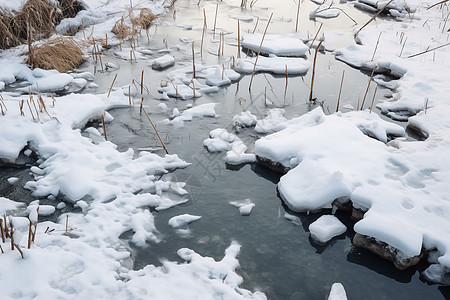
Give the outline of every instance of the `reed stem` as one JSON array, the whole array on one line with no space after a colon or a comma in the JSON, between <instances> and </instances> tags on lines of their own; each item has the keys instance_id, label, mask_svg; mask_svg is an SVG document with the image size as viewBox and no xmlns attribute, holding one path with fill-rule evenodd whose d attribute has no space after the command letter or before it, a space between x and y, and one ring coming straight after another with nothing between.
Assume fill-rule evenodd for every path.
<instances>
[{"instance_id":1,"label":"reed stem","mask_svg":"<svg viewBox=\"0 0 450 300\"><path fill-rule=\"evenodd\" d=\"M268 29L270 23L273 16L273 13L271 13L270 17L267 24L262 38L261 41L257 55L255 61L252 73L251 80L249 86L249 90L251 90L252 83L256 68L257 63L261 50L264 39Z\"/></svg>"},{"instance_id":2,"label":"reed stem","mask_svg":"<svg viewBox=\"0 0 450 300\"><path fill-rule=\"evenodd\" d=\"M316 49L313 62L313 66L311 82L310 93L309 97L309 101L311 101L313 100L312 95L313 97L313 88L315 76L315 70L317 54L319 50L322 43L322 41L321 40L317 48Z\"/></svg>"},{"instance_id":3,"label":"reed stem","mask_svg":"<svg viewBox=\"0 0 450 300\"><path fill-rule=\"evenodd\" d=\"M111 85L108 93L107 97L109 97L113 86L116 80L118 73L116 73Z\"/></svg>"}]
</instances>

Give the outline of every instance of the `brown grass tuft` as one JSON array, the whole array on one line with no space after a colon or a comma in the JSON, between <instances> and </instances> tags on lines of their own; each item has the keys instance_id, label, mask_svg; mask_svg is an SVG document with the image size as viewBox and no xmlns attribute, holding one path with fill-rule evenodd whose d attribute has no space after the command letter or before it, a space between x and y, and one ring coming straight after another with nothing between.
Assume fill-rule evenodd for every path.
<instances>
[{"instance_id":1,"label":"brown grass tuft","mask_svg":"<svg viewBox=\"0 0 450 300\"><path fill-rule=\"evenodd\" d=\"M21 11L17 12L13 15L0 10L0 49L6 49L17 46L24 43L28 38L28 26L32 27L30 32L35 40L47 38L55 31L55 27L63 18L74 17L77 13L83 9L82 5L76 0L60 0L58 7L48 0L28 0L23 6Z\"/></svg>"},{"instance_id":2,"label":"brown grass tuft","mask_svg":"<svg viewBox=\"0 0 450 300\"><path fill-rule=\"evenodd\" d=\"M33 61L28 61L34 68L51 69L55 69L61 72L66 72L80 65L83 61L83 52L73 39L65 37L60 37L49 41L33 49Z\"/></svg>"},{"instance_id":3,"label":"brown grass tuft","mask_svg":"<svg viewBox=\"0 0 450 300\"><path fill-rule=\"evenodd\" d=\"M116 22L112 30L111 30L120 40L124 40L131 36L135 34L135 33L131 27L125 24L123 16L121 19Z\"/></svg>"}]
</instances>

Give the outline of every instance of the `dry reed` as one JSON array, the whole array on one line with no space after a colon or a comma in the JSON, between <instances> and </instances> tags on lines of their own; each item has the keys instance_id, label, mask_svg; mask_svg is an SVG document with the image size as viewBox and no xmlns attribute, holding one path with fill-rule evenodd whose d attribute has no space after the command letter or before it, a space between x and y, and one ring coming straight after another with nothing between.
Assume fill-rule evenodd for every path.
<instances>
[{"instance_id":1,"label":"dry reed","mask_svg":"<svg viewBox=\"0 0 450 300\"><path fill-rule=\"evenodd\" d=\"M29 57L28 63L34 67L32 68L40 68L48 70L55 69L62 73L63 73L75 68L83 62L83 53L79 46L73 39L65 37L58 37L34 48L32 57Z\"/></svg>"},{"instance_id":2,"label":"dry reed","mask_svg":"<svg viewBox=\"0 0 450 300\"><path fill-rule=\"evenodd\" d=\"M145 108L142 107L142 109L144 112L146 116L150 122L158 138L166 153L166 154L170 154L169 153L159 134L155 126L145 109Z\"/></svg>"},{"instance_id":3,"label":"dry reed","mask_svg":"<svg viewBox=\"0 0 450 300\"><path fill-rule=\"evenodd\" d=\"M376 69L376 65L373 69L369 80L368 83L363 99L360 109L361 110L362 110L364 105L367 94L372 80L374 74Z\"/></svg>"},{"instance_id":4,"label":"dry reed","mask_svg":"<svg viewBox=\"0 0 450 300\"><path fill-rule=\"evenodd\" d=\"M113 86L116 80L118 73L116 73L111 85L108 93L107 97L109 97Z\"/></svg>"},{"instance_id":5,"label":"dry reed","mask_svg":"<svg viewBox=\"0 0 450 300\"><path fill-rule=\"evenodd\" d=\"M320 42L316 49L313 62L313 66L311 82L310 93L309 97L309 101L313 101L313 97L312 99L313 93L313 88L315 76L315 70L317 54L319 50L322 43L322 41L320 41Z\"/></svg>"},{"instance_id":6,"label":"dry reed","mask_svg":"<svg viewBox=\"0 0 450 300\"><path fill-rule=\"evenodd\" d=\"M384 9L394 0L390 0L387 4L386 3L384 7L383 7L373 16L353 35L356 37L362 29L363 29L369 24L380 14L384 11Z\"/></svg>"},{"instance_id":7,"label":"dry reed","mask_svg":"<svg viewBox=\"0 0 450 300\"><path fill-rule=\"evenodd\" d=\"M339 93L338 97L337 102L336 112L338 112L339 108L341 93L344 79L345 71L346 70L343 70L341 80L340 86Z\"/></svg>"},{"instance_id":8,"label":"dry reed","mask_svg":"<svg viewBox=\"0 0 450 300\"><path fill-rule=\"evenodd\" d=\"M13 15L0 10L0 39L0 49L7 49L25 43L29 38L31 32L36 40L47 38L55 31L55 26L64 18L70 18L75 16L83 7L78 0L61 0L57 2L46 0L27 0L23 6L21 11L17 12Z\"/></svg>"},{"instance_id":9,"label":"dry reed","mask_svg":"<svg viewBox=\"0 0 450 300\"><path fill-rule=\"evenodd\" d=\"M262 38L261 41L258 51L255 61L254 65L250 82L249 86L249 90L251 90L252 83L256 68L257 63L261 50L264 39L268 29L270 23L273 16L273 13L271 13L270 17L267 24Z\"/></svg>"},{"instance_id":10,"label":"dry reed","mask_svg":"<svg viewBox=\"0 0 450 300\"><path fill-rule=\"evenodd\" d=\"M297 13L296 22L296 31L295 29L296 33L298 31L299 17L300 9L300 5L301 1L300 0L296 0L298 1Z\"/></svg>"}]
</instances>

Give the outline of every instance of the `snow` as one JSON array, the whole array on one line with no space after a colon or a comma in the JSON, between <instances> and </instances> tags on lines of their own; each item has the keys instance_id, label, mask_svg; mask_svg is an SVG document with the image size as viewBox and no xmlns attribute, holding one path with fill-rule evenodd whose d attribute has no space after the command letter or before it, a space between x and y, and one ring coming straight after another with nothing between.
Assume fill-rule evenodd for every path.
<instances>
[{"instance_id":1,"label":"snow","mask_svg":"<svg viewBox=\"0 0 450 300\"><path fill-rule=\"evenodd\" d=\"M185 110L180 114L175 115L173 119L169 121L170 120L165 121L171 124L181 126L186 121L191 121L196 118L213 117L217 116L216 115L215 110L216 103L205 103L207 104L202 104Z\"/></svg>"},{"instance_id":2,"label":"snow","mask_svg":"<svg viewBox=\"0 0 450 300\"><path fill-rule=\"evenodd\" d=\"M299 39L294 37L285 37L277 35L266 34L263 41L260 52L262 54L273 54L277 56L301 56L305 55L309 48ZM257 53L259 51L263 35L260 33L253 34L244 34L242 38L241 45L245 48L247 48Z\"/></svg>"},{"instance_id":3,"label":"snow","mask_svg":"<svg viewBox=\"0 0 450 300\"><path fill-rule=\"evenodd\" d=\"M175 63L175 59L172 55L168 54L165 55L155 59L151 62L151 67L155 69L161 69L169 67L174 65Z\"/></svg>"},{"instance_id":4,"label":"snow","mask_svg":"<svg viewBox=\"0 0 450 300\"><path fill-rule=\"evenodd\" d=\"M315 221L309 225L309 229L312 238L322 243L326 243L334 237L340 235L345 232L346 232L347 228L339 219L332 215L323 215Z\"/></svg>"},{"instance_id":5,"label":"snow","mask_svg":"<svg viewBox=\"0 0 450 300\"><path fill-rule=\"evenodd\" d=\"M12 185L16 183L19 179L20 178L15 177L11 177L7 179L8 183Z\"/></svg>"},{"instance_id":6,"label":"snow","mask_svg":"<svg viewBox=\"0 0 450 300\"><path fill-rule=\"evenodd\" d=\"M436 259L421 275L431 282L447 284L450 265L450 229L448 183L450 177L449 140L450 133L448 96L450 92L447 76L450 70L449 46L442 47L417 56L413 55L447 44L448 35L439 8L425 9L436 2L396 1L390 3L387 11L391 17L403 22L374 22L356 34L355 43L334 52L336 58L352 66L381 74L374 77L375 82L393 90L392 98L377 104L382 113L394 119L407 121L408 126L419 131L424 137L424 141L413 141L404 137L404 129L366 110L326 115L318 108L298 118L287 120L280 109L269 110L267 118L259 120L248 111L233 118L233 125L254 126L257 134L270 134L255 142L255 154L245 153L248 147L237 136L223 129L212 130L204 145L211 151L228 151L224 161L230 164L256 161L256 154L288 169L278 184L280 195L291 210L309 212L331 207L334 200L341 197L350 199L353 206L365 212L364 218L355 224L354 230L388 244L406 257L418 255L423 250L435 250ZM140 248L159 242L163 237L154 224L155 215L148 209L162 210L187 202L185 184L158 179L160 175L189 165L175 154L162 156L144 151L118 151L115 144L103 140L97 128L87 128L83 137L81 131L89 120L96 120L110 108L128 106L128 97L119 89L110 95L76 94L52 98L42 94L47 112L31 113L25 105L23 116L17 108L22 98L12 93L3 93L8 110L5 116L0 116L0 159L13 164L26 146L40 158L36 166L30 168L33 178L25 186L37 197L55 201L56 195L63 195L67 203L82 209L59 216L58 221L38 223L36 242L26 249L29 220L24 215L25 206L0 196L0 214L14 214L7 219L16 226L15 241L24 251L25 259L21 261L19 251L10 251L6 243L1 246L8 251L0 257L1 271L0 290L8 298L139 298L143 297L171 299L202 297L265 299L265 294L238 288L243 279L237 274L239 245L233 241L222 260L216 261L185 248L177 252L186 263L163 261L161 268L151 265L133 271L130 252L120 236L131 231L131 243ZM17 55L22 47L1 52L0 91L19 80L24 87L18 91L70 93L96 86L92 73L61 74L55 71L31 70L24 64L25 57ZM197 65L194 79L191 64L168 74L169 84L159 90L164 98L194 99L241 79L238 73L253 73L256 57L237 59L233 70L223 65ZM298 37L287 37L268 34L264 42L262 52L270 57L259 56L255 71L279 74L306 74L310 64L305 59L279 56L303 56L308 49ZM56 30L61 33L83 25L89 31L95 23L95 38L104 38L118 17L126 13L123 1L95 1L81 1L87 9L71 19L63 20ZM179 125L196 118L216 117L215 103L199 104L173 114L170 124ZM27 216L33 221L38 219L37 206L41 215L54 214L55 206L31 202ZM262 34L243 35L242 46L258 51ZM381 9L388 1L364 0L354 4L373 11ZM163 13L167 5L159 0L139 3L139 7L151 8L154 13ZM347 299L342 284L333 284L329 299ZM0 7L9 11L20 8L24 1L0 1ZM250 213L255 203L233 201L243 215ZM136 48L136 58L147 61L153 53L150 49ZM314 17L336 17L339 11L331 9L313 12ZM310 231L326 240L317 230L326 228L320 219L311 224ZM187 222L199 216L181 215L172 222ZM286 213L285 218L295 224L302 224L298 217ZM107 69L119 69L117 64L106 61ZM159 58L160 65L171 64L173 56L166 60ZM130 48L116 54L128 58ZM249 22L254 18L235 16L241 21ZM117 37L111 36L111 46L119 43ZM81 30L74 37L80 41L84 38ZM56 207L61 210L67 205L61 201ZM39 276L34 276L30 269L40 270ZM154 51L161 55L173 50ZM10 185L18 182L13 178L9 178ZM390 82L384 73L396 79Z\"/></svg>"},{"instance_id":7,"label":"snow","mask_svg":"<svg viewBox=\"0 0 450 300\"><path fill-rule=\"evenodd\" d=\"M24 204L22 203L16 202L4 197L1 197L0 195L0 215L2 215L2 216L7 213L18 209L24 206Z\"/></svg>"},{"instance_id":8,"label":"snow","mask_svg":"<svg viewBox=\"0 0 450 300\"><path fill-rule=\"evenodd\" d=\"M224 159L227 164L233 165L237 165L247 163L251 163L256 161L255 155L250 153L244 153L248 148L242 141L240 138L233 134L222 128L218 128L213 130L209 133L210 138L204 140L203 145L207 148L209 152L217 152L228 151Z\"/></svg>"},{"instance_id":9,"label":"snow","mask_svg":"<svg viewBox=\"0 0 450 300\"><path fill-rule=\"evenodd\" d=\"M19 49L2 50L0 61L2 68L0 76L1 88L20 80L22 93L41 92L43 108L31 111L24 105L22 115L18 107L22 98L16 93L2 93L7 111L0 118L0 160L13 164L26 146L27 154L35 153L38 157L36 165L30 168L32 179L24 185L38 199L46 198L46 205L33 200L27 208L22 204L0 196L0 214L14 214L5 218L15 226L14 240L25 256L22 261L19 251L12 251L8 241L0 243L5 253L0 256L0 288L5 298L32 298L69 299L76 298L173 299L187 298L266 299L263 293L239 288L244 280L237 273L240 245L234 241L226 250L222 260L217 261L186 248L179 249L178 254L184 263L164 261L160 267L150 265L134 270L129 245L121 236L126 232L131 232L129 243L136 247L146 247L151 243L158 243L164 237L155 226L155 215L150 210L160 211L187 202L185 183L166 181L159 176L190 165L175 154L162 156L144 151L136 152L131 149L120 152L115 144L104 140L97 128L83 128L90 120L98 121L103 114L106 122L114 121L107 109L128 106L128 98L120 88L110 94L88 94L86 88L96 87L93 74L88 72L67 74L37 69L32 71L23 63L25 58L18 55ZM110 45L118 45L119 40L109 32L117 18L128 12L122 0L104 1L81 1L86 9L74 18L64 20L57 28L58 32L68 32L83 25L97 39L104 38L107 32ZM175 116L174 123L215 116L214 102L188 108ZM54 215L56 209L61 210L57 220L37 223L35 242L27 249L29 220L38 222L38 216ZM147 7L157 14L164 12L164 0L139 3L138 8ZM147 49L136 48L136 59L145 60L153 53ZM199 85L196 97L200 97L202 89L208 92L218 91L217 86ZM226 67L224 74L232 81L238 80L240 75ZM2 1L0 5L2 9L22 4L22 1ZM218 68L214 66L198 72L201 78L205 78ZM194 221L198 216L178 216L178 223ZM191 90L185 73L177 83ZM117 64L106 61L107 69L119 69ZM85 32L79 31L74 38L81 41ZM69 95L51 97L47 92ZM39 270L39 276L35 276L30 270ZM126 56L128 49L124 49L119 55ZM64 197L64 202L56 202L57 197ZM10 184L16 184L17 180L9 178ZM76 93L82 90L86 93L81 95Z\"/></svg>"},{"instance_id":10,"label":"snow","mask_svg":"<svg viewBox=\"0 0 450 300\"><path fill-rule=\"evenodd\" d=\"M270 133L278 131L284 129L286 125L285 124L286 118L283 117L283 116L285 112L283 109L275 108L274 109L270 109L267 114L266 118L259 120L257 120L255 128L255 131L259 133Z\"/></svg>"},{"instance_id":11,"label":"snow","mask_svg":"<svg viewBox=\"0 0 450 300\"><path fill-rule=\"evenodd\" d=\"M232 118L233 126L242 127L250 127L256 125L257 121L257 117L254 115L249 111L244 111L237 115Z\"/></svg>"},{"instance_id":12,"label":"snow","mask_svg":"<svg viewBox=\"0 0 450 300\"><path fill-rule=\"evenodd\" d=\"M202 217L188 214L184 214L182 215L176 216L169 219L168 224L173 227L176 228L182 227L187 225L191 223L200 219Z\"/></svg>"},{"instance_id":13,"label":"snow","mask_svg":"<svg viewBox=\"0 0 450 300\"><path fill-rule=\"evenodd\" d=\"M29 89L31 89L31 92L54 92L61 91L75 79L68 74L61 74L51 75L47 77L38 80L28 87L19 88L18 90L28 94Z\"/></svg>"},{"instance_id":14,"label":"snow","mask_svg":"<svg viewBox=\"0 0 450 300\"><path fill-rule=\"evenodd\" d=\"M333 283L328 299L329 300L347 300L346 292L345 291L344 286L340 283Z\"/></svg>"},{"instance_id":15,"label":"snow","mask_svg":"<svg viewBox=\"0 0 450 300\"><path fill-rule=\"evenodd\" d=\"M229 203L234 206L238 208L241 216L249 216L252 210L255 206L255 202L254 204L250 199L244 199L246 200L236 201L230 201Z\"/></svg>"},{"instance_id":16,"label":"snow","mask_svg":"<svg viewBox=\"0 0 450 300\"><path fill-rule=\"evenodd\" d=\"M278 57L274 55L270 55L269 57L261 56L258 58L255 70L255 72L268 72L276 74L286 74L286 72L290 75L298 75L305 74L308 70L308 64L305 59L300 58L296 58ZM236 59L234 70L240 73L251 74L253 71L256 59L256 57L251 58L244 58Z\"/></svg>"}]
</instances>

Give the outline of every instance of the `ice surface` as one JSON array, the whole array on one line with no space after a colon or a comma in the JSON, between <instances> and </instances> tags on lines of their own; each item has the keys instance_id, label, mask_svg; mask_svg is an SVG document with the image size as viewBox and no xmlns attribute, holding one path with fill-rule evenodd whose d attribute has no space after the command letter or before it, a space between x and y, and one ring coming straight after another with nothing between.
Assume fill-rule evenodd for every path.
<instances>
[{"instance_id":1,"label":"ice surface","mask_svg":"<svg viewBox=\"0 0 450 300\"><path fill-rule=\"evenodd\" d=\"M312 238L322 243L326 243L334 237L340 235L345 232L346 232L347 228L339 219L332 215L323 215L315 221L309 225L309 229Z\"/></svg>"}]
</instances>

